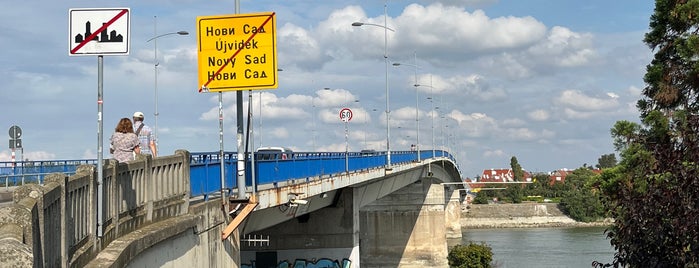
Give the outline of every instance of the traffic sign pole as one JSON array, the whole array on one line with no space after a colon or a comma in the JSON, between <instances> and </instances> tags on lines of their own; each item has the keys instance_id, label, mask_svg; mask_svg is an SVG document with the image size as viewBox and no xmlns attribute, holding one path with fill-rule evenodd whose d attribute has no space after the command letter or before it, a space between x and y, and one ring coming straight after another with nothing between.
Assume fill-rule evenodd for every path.
<instances>
[{"instance_id":1,"label":"traffic sign pole","mask_svg":"<svg viewBox=\"0 0 699 268\"><path fill-rule=\"evenodd\" d=\"M97 55L98 64L97 77L97 121L98 125L97 146L97 202L96 206L97 216L97 224L94 230L100 239L103 235L103 197L103 91L103 55L128 55L130 47L130 8L93 8L91 9L69 9L69 56Z\"/></svg>"},{"instance_id":2,"label":"traffic sign pole","mask_svg":"<svg viewBox=\"0 0 699 268\"><path fill-rule=\"evenodd\" d=\"M348 108L344 108L340 110L339 115L340 119L345 123L345 141L346 145L345 152L345 170L347 173L349 169L348 164L348 135L349 137L348 130L348 124L351 119L352 119L353 115L352 110Z\"/></svg>"},{"instance_id":3,"label":"traffic sign pole","mask_svg":"<svg viewBox=\"0 0 699 268\"><path fill-rule=\"evenodd\" d=\"M97 196L97 237L103 237L103 183L104 185L103 178L103 55L98 55L98 64L97 107L98 134L97 155L97 189L98 187Z\"/></svg>"},{"instance_id":4,"label":"traffic sign pole","mask_svg":"<svg viewBox=\"0 0 699 268\"><path fill-rule=\"evenodd\" d=\"M348 124L349 120L347 121L345 121L345 144L346 142L345 151L345 171L347 172L349 171L348 162Z\"/></svg>"}]
</instances>

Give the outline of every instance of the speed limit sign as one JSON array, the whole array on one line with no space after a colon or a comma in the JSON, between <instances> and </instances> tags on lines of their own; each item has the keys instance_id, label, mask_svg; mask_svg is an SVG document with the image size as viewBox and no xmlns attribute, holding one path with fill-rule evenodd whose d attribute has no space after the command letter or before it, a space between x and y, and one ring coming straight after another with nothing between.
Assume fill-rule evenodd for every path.
<instances>
[{"instance_id":1,"label":"speed limit sign","mask_svg":"<svg viewBox=\"0 0 699 268\"><path fill-rule=\"evenodd\" d=\"M340 118L343 122L349 122L352 118L353 115L351 109L347 108L343 108L340 112L339 114Z\"/></svg>"}]
</instances>

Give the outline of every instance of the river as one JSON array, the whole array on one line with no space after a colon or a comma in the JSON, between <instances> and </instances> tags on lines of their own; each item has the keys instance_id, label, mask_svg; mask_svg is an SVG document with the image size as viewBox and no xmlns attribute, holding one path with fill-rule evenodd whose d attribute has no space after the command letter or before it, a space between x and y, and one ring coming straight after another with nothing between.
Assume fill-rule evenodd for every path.
<instances>
[{"instance_id":1,"label":"river","mask_svg":"<svg viewBox=\"0 0 699 268\"><path fill-rule=\"evenodd\" d=\"M592 261L609 263L613 260L614 250L604 233L604 227L572 227L568 228L509 228L487 229L464 229L462 243L468 244L469 240L477 243L484 242L492 248L494 267L506 268L523 267L592 267Z\"/></svg>"}]
</instances>

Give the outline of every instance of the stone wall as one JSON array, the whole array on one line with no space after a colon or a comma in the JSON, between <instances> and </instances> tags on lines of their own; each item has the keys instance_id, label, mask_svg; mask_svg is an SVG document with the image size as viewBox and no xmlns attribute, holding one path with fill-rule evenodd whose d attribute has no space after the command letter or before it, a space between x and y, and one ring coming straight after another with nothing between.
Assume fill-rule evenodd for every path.
<instances>
[{"instance_id":1,"label":"stone wall","mask_svg":"<svg viewBox=\"0 0 699 268\"><path fill-rule=\"evenodd\" d=\"M462 218L498 218L521 217L548 216L565 216L558 208L558 203L521 203L519 204L471 204L467 206L462 214Z\"/></svg>"},{"instance_id":2,"label":"stone wall","mask_svg":"<svg viewBox=\"0 0 699 268\"><path fill-rule=\"evenodd\" d=\"M560 211L555 203L522 203L520 204L472 204L464 207L462 214L461 221L462 228L466 229L471 228L510 228L533 227L546 227L569 226L592 225L600 225L596 223L580 223L566 216Z\"/></svg>"}]
</instances>

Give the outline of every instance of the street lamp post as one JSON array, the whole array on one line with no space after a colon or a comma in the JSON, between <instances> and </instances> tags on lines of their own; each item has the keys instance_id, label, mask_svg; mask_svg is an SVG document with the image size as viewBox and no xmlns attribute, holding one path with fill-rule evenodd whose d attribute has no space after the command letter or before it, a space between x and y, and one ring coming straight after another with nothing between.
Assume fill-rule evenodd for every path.
<instances>
[{"instance_id":1,"label":"street lamp post","mask_svg":"<svg viewBox=\"0 0 699 268\"><path fill-rule=\"evenodd\" d=\"M435 158L436 154L435 153L435 145L434 126L435 109L434 106L433 97L429 97L426 99L430 100L431 106L432 106L431 113L431 127L432 145L432 158Z\"/></svg>"},{"instance_id":2,"label":"street lamp post","mask_svg":"<svg viewBox=\"0 0 699 268\"><path fill-rule=\"evenodd\" d=\"M158 118L159 114L158 109L158 68L159 64L157 56L157 40L158 38L170 35L186 35L190 34L186 31L171 32L163 34L157 35L157 16L154 16L154 36L146 41L147 42L153 41L154 45L154 57L153 61L154 67L154 137L156 144L156 151L158 151Z\"/></svg>"},{"instance_id":3,"label":"street lamp post","mask_svg":"<svg viewBox=\"0 0 699 268\"><path fill-rule=\"evenodd\" d=\"M352 26L359 26L368 25L373 26L380 27L384 29L384 50L385 72L385 83L386 105L386 123L387 127L386 131L387 135L386 136L387 162L386 169L389 170L391 169L391 161L390 138L390 117L389 94L388 64L387 45L387 31L389 30L395 33L395 31L387 26L387 4L385 1L384 8L384 25L373 24L371 23L356 22L352 23Z\"/></svg>"},{"instance_id":4,"label":"street lamp post","mask_svg":"<svg viewBox=\"0 0 699 268\"><path fill-rule=\"evenodd\" d=\"M434 97L433 99L434 94L433 92L434 88L432 85L432 77L430 74L430 84L429 86L423 85L418 85L421 86L425 86L430 88L430 96L425 99L430 100L431 108L431 117L432 147L432 155L433 159L436 156L435 151L435 142L434 125L434 121L436 110L440 107L435 107L434 104Z\"/></svg>"},{"instance_id":5,"label":"street lamp post","mask_svg":"<svg viewBox=\"0 0 699 268\"><path fill-rule=\"evenodd\" d=\"M414 67L415 71L414 76L415 81L414 82L416 101L415 110L416 132L416 143L417 161L419 162L421 161L420 156L420 149L419 134L420 130L419 125L419 98L418 87L421 86L418 82L417 77L417 69L419 68L416 61L416 52L414 52L414 64L411 64L393 63L394 67L395 66L405 65Z\"/></svg>"}]
</instances>

